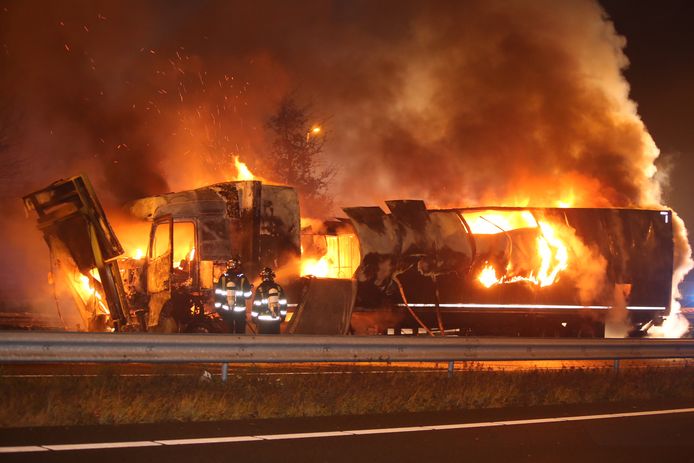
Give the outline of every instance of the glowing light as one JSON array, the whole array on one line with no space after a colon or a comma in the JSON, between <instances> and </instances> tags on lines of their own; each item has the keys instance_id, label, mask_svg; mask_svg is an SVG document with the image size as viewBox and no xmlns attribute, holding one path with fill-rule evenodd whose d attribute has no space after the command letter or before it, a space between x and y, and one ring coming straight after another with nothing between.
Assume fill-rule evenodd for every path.
<instances>
[{"instance_id":1,"label":"glowing light","mask_svg":"<svg viewBox=\"0 0 694 463\"><path fill-rule=\"evenodd\" d=\"M134 259L139 260L143 258L144 256L144 252L141 248L137 248L133 256Z\"/></svg>"},{"instance_id":2,"label":"glowing light","mask_svg":"<svg viewBox=\"0 0 694 463\"><path fill-rule=\"evenodd\" d=\"M316 125L314 125L306 134L306 142L308 143L309 141L311 136L317 136L321 131L322 130L320 126Z\"/></svg>"}]
</instances>

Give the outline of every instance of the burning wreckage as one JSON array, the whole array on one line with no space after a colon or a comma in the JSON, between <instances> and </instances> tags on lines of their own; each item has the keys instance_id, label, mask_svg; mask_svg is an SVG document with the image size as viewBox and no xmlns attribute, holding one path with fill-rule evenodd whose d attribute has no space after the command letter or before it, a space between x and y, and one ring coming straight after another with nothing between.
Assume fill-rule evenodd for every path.
<instances>
[{"instance_id":1,"label":"burning wreckage","mask_svg":"<svg viewBox=\"0 0 694 463\"><path fill-rule=\"evenodd\" d=\"M87 330L153 330L167 332L222 332L226 329L211 303L215 282L232 256L241 256L247 275L256 275L265 265L275 269L289 296L290 314L282 332L310 334L473 334L547 336L603 336L606 324L618 319L632 336L643 332L669 314L673 271L673 238L671 210L572 208L514 208L504 207L428 209L421 200L386 201L389 213L378 207L345 207L346 218L315 222L302 228L298 196L292 187L271 185L255 180L220 183L198 189L143 198L129 205L131 214L152 224L146 254L127 258L87 178L77 177L59 181L24 198L25 207L36 213L53 261L67 281Z\"/></svg>"}]
</instances>

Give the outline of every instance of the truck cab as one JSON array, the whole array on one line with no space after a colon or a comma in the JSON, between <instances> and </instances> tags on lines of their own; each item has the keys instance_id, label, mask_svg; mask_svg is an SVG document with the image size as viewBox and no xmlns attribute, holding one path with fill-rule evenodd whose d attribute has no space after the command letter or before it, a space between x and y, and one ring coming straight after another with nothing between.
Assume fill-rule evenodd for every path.
<instances>
[{"instance_id":1,"label":"truck cab","mask_svg":"<svg viewBox=\"0 0 694 463\"><path fill-rule=\"evenodd\" d=\"M300 250L300 218L298 198L293 188L282 186L266 185L258 181L239 181L216 184L197 189L143 198L130 204L130 212L138 218L151 221L148 250L140 265L131 265L123 271L126 291L133 307L146 315L143 321L147 328L167 332L211 332L223 330L210 304L215 282L226 268L225 263L234 256L240 257L244 270L252 281L264 266L282 270L283 281L299 280Z\"/></svg>"}]
</instances>

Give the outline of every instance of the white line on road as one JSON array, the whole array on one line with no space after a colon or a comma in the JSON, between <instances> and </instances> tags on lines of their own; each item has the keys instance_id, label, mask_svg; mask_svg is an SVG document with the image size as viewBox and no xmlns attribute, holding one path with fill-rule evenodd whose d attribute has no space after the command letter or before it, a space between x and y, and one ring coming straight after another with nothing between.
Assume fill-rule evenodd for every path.
<instances>
[{"instance_id":1,"label":"white line on road","mask_svg":"<svg viewBox=\"0 0 694 463\"><path fill-rule=\"evenodd\" d=\"M35 452L48 451L50 449L39 446L17 446L13 447L0 447L0 453L16 453Z\"/></svg>"},{"instance_id":2,"label":"white line on road","mask_svg":"<svg viewBox=\"0 0 694 463\"><path fill-rule=\"evenodd\" d=\"M234 436L178 439L147 441L86 443L0 447L0 453L10 453L52 451L65 451L106 449L159 446L217 444L267 440L287 440L311 438L339 437L394 433L481 428L496 426L510 426L583 421L660 415L687 413L694 413L694 408L674 409L590 415L585 415L517 420L507 420L467 423L387 428L362 429L339 431L311 432L249 436Z\"/></svg>"},{"instance_id":3,"label":"white line on road","mask_svg":"<svg viewBox=\"0 0 694 463\"><path fill-rule=\"evenodd\" d=\"M141 447L157 446L164 445L155 441L130 441L126 442L115 442L95 443L73 444L42 445L43 448L53 451L87 450L96 449L101 449Z\"/></svg>"},{"instance_id":4,"label":"white line on road","mask_svg":"<svg viewBox=\"0 0 694 463\"><path fill-rule=\"evenodd\" d=\"M214 443L222 443L241 442L263 440L260 436L232 436L228 437L199 438L183 439L161 440L153 441L162 445L194 445Z\"/></svg>"}]
</instances>

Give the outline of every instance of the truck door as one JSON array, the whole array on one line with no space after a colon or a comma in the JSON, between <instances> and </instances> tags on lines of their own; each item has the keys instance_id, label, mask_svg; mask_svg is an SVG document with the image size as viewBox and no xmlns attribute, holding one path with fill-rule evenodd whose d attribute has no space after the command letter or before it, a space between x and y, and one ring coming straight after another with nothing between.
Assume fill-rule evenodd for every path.
<instances>
[{"instance_id":1,"label":"truck door","mask_svg":"<svg viewBox=\"0 0 694 463\"><path fill-rule=\"evenodd\" d=\"M149 317L148 326L158 325L162 308L171 298L171 278L173 270L173 218L169 216L158 220L152 225L147 261L147 292L150 297L149 308Z\"/></svg>"}]
</instances>

